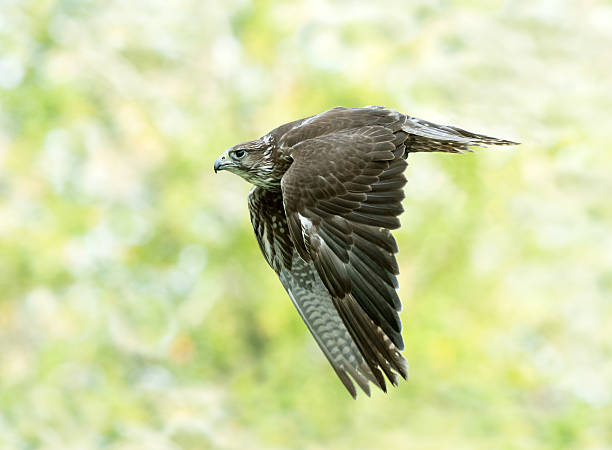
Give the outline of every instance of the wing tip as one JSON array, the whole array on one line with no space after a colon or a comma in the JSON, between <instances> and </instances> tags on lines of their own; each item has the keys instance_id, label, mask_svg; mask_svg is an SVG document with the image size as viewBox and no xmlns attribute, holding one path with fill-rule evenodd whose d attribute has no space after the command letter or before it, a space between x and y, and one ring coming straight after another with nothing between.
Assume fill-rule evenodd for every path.
<instances>
[{"instance_id":1,"label":"wing tip","mask_svg":"<svg viewBox=\"0 0 612 450\"><path fill-rule=\"evenodd\" d=\"M394 387L399 385L399 376L406 379L408 375L408 363L392 341L379 326L377 326L351 295L344 297L343 301L335 299L336 306L341 317L359 349L367 366L364 372L369 380L385 393L387 393L386 377ZM358 383L362 389L362 384Z\"/></svg>"}]
</instances>

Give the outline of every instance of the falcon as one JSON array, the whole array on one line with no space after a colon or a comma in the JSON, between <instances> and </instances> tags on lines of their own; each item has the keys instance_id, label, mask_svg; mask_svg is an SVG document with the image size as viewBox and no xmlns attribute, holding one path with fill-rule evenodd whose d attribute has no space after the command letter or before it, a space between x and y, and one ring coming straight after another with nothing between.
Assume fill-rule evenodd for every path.
<instances>
[{"instance_id":1,"label":"falcon","mask_svg":"<svg viewBox=\"0 0 612 450\"><path fill-rule=\"evenodd\" d=\"M404 348L399 315L401 303L397 293L399 268L395 256L399 249L390 231L401 227L398 217L403 211L406 159L412 152L437 152L460 153L468 151L470 146L511 145L515 142L477 134L455 127L433 123L379 106L369 106L362 108L336 107L322 113L282 125L260 138L230 147L215 160L214 171L226 170L240 176L254 185L249 194L248 203L252 225L260 248L266 260L276 273L298 312L339 378L354 399L357 394L355 383L369 396L371 383L386 392L386 378L393 386L408 375L408 363L400 352Z\"/></svg>"}]
</instances>

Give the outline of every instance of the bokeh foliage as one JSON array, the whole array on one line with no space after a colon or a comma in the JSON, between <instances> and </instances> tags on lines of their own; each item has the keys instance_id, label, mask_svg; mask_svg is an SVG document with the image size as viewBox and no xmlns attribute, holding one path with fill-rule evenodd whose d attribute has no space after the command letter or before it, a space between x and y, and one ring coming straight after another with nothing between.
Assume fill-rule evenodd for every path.
<instances>
[{"instance_id":1,"label":"bokeh foliage","mask_svg":"<svg viewBox=\"0 0 612 450\"><path fill-rule=\"evenodd\" d=\"M92 1L10 0L0 2L0 447L5 448L609 448L612 442L612 206L612 135L608 116L612 108L612 4L608 1L324 1ZM252 234L246 207L247 184L232 174L212 174L213 159L227 146L262 135L274 126L336 105L360 106L379 103L414 115L524 142L516 149L481 150L469 155L411 155L402 230L397 232L406 355L412 367L411 378L389 394L351 400L312 340L272 271L265 264Z\"/></svg>"}]
</instances>

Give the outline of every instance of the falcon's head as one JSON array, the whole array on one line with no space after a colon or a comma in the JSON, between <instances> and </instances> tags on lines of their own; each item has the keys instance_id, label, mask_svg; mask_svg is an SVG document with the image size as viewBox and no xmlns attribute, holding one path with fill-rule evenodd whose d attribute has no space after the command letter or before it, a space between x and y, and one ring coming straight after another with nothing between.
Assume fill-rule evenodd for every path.
<instances>
[{"instance_id":1,"label":"falcon's head","mask_svg":"<svg viewBox=\"0 0 612 450\"><path fill-rule=\"evenodd\" d=\"M229 148L218 157L214 164L215 173L222 170L227 170L240 176L254 185L265 187L269 187L279 184L282 174L276 175L275 159L274 148L272 140L268 135L261 138L236 145Z\"/></svg>"}]
</instances>

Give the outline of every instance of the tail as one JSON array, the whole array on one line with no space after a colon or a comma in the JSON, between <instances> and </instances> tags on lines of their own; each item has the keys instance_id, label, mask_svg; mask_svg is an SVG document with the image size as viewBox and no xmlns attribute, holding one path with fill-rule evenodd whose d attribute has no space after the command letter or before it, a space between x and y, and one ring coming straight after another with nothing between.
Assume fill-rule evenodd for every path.
<instances>
[{"instance_id":1,"label":"tail","mask_svg":"<svg viewBox=\"0 0 612 450\"><path fill-rule=\"evenodd\" d=\"M409 135L405 142L406 148L405 157L412 152L438 152L461 153L471 151L469 146L510 145L518 145L518 142L491 137L470 132L456 127L437 124L406 115L406 120L401 129Z\"/></svg>"}]
</instances>

